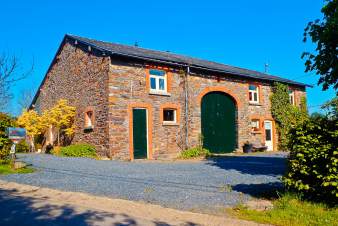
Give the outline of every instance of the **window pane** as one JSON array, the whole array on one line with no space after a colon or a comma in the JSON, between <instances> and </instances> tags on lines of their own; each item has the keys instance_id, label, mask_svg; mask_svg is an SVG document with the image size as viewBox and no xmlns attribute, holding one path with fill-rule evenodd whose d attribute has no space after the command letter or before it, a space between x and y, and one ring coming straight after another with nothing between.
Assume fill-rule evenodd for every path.
<instances>
[{"instance_id":1,"label":"window pane","mask_svg":"<svg viewBox=\"0 0 338 226\"><path fill-rule=\"evenodd\" d=\"M175 110L171 109L164 109L163 112L163 121L169 121L174 122L175 120Z\"/></svg>"},{"instance_id":2,"label":"window pane","mask_svg":"<svg viewBox=\"0 0 338 226\"><path fill-rule=\"evenodd\" d=\"M249 85L249 90L256 91L257 87L258 86L253 85Z\"/></svg>"},{"instance_id":3,"label":"window pane","mask_svg":"<svg viewBox=\"0 0 338 226\"><path fill-rule=\"evenodd\" d=\"M250 101L254 100L251 98L253 97L252 94L254 93L250 92L249 93L249 101Z\"/></svg>"},{"instance_id":4,"label":"window pane","mask_svg":"<svg viewBox=\"0 0 338 226\"><path fill-rule=\"evenodd\" d=\"M266 129L265 131L266 137L265 136L266 140L267 141L271 141L272 140L271 137L271 130L270 129Z\"/></svg>"},{"instance_id":5,"label":"window pane","mask_svg":"<svg viewBox=\"0 0 338 226\"><path fill-rule=\"evenodd\" d=\"M162 76L164 76L165 75L165 71L153 69L150 69L149 72L151 75Z\"/></svg>"},{"instance_id":6,"label":"window pane","mask_svg":"<svg viewBox=\"0 0 338 226\"><path fill-rule=\"evenodd\" d=\"M256 91L254 94L254 101L258 101L258 96Z\"/></svg>"},{"instance_id":7,"label":"window pane","mask_svg":"<svg viewBox=\"0 0 338 226\"><path fill-rule=\"evenodd\" d=\"M154 78L150 78L151 88L152 89L156 89L156 79Z\"/></svg>"},{"instance_id":8,"label":"window pane","mask_svg":"<svg viewBox=\"0 0 338 226\"><path fill-rule=\"evenodd\" d=\"M163 79L159 79L159 90L165 90L165 80Z\"/></svg>"}]
</instances>

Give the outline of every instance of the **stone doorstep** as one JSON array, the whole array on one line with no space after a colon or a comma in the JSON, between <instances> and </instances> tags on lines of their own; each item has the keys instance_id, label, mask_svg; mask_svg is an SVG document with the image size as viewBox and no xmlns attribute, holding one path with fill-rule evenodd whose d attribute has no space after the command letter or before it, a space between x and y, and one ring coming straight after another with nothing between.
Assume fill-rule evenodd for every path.
<instances>
[{"instance_id":1,"label":"stone doorstep","mask_svg":"<svg viewBox=\"0 0 338 226\"><path fill-rule=\"evenodd\" d=\"M27 166L27 164L21 161L15 161L14 164L14 169L18 169L23 168Z\"/></svg>"}]
</instances>

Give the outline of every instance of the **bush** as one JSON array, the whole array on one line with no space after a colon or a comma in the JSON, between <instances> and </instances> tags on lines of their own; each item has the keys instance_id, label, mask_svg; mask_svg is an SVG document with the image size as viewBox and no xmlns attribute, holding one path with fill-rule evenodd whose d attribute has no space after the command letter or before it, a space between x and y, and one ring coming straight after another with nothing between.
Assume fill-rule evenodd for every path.
<instances>
[{"instance_id":1,"label":"bush","mask_svg":"<svg viewBox=\"0 0 338 226\"><path fill-rule=\"evenodd\" d=\"M180 158L185 159L195 158L200 157L207 157L211 155L209 150L199 147L195 147L188 149L181 152L180 157Z\"/></svg>"},{"instance_id":2,"label":"bush","mask_svg":"<svg viewBox=\"0 0 338 226\"><path fill-rule=\"evenodd\" d=\"M7 160L9 157L10 151L10 147L5 146L1 148L0 149L0 161L3 160Z\"/></svg>"},{"instance_id":3,"label":"bush","mask_svg":"<svg viewBox=\"0 0 338 226\"><path fill-rule=\"evenodd\" d=\"M29 146L25 140L21 140L16 146L16 152L21 153L19 152L26 153L24 152L29 152Z\"/></svg>"},{"instance_id":4,"label":"bush","mask_svg":"<svg viewBox=\"0 0 338 226\"><path fill-rule=\"evenodd\" d=\"M97 156L96 150L94 146L87 144L73 144L75 145L70 145L65 147L61 147L60 151L60 155L62 156L73 157L81 157L96 158Z\"/></svg>"},{"instance_id":5,"label":"bush","mask_svg":"<svg viewBox=\"0 0 338 226\"><path fill-rule=\"evenodd\" d=\"M288 161L288 167L286 175L283 177L283 181L287 188L297 191L304 195L305 197L317 200L326 201L330 203L337 202L338 194L338 119L321 118L317 117L311 119L291 130L292 139L289 144L290 154Z\"/></svg>"}]
</instances>

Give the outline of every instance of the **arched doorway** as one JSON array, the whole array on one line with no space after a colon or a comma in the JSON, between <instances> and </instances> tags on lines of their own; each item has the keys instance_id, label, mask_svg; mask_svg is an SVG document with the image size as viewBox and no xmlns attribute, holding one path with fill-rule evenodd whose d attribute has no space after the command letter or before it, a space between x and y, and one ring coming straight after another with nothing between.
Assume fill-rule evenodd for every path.
<instances>
[{"instance_id":1,"label":"arched doorway","mask_svg":"<svg viewBox=\"0 0 338 226\"><path fill-rule=\"evenodd\" d=\"M236 147L236 108L236 104L233 98L225 93L221 92L210 92L203 96L201 103L201 121L203 140L203 144L204 148L209 149L213 153L228 153L234 151Z\"/></svg>"}]
</instances>

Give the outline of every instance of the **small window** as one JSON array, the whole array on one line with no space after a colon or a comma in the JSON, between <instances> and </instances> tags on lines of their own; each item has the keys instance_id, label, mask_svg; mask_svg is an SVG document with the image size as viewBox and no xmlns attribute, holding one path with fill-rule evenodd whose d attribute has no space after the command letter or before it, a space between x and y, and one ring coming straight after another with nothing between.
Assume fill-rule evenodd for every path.
<instances>
[{"instance_id":1,"label":"small window","mask_svg":"<svg viewBox=\"0 0 338 226\"><path fill-rule=\"evenodd\" d=\"M176 123L176 109L163 109L163 122Z\"/></svg>"},{"instance_id":2,"label":"small window","mask_svg":"<svg viewBox=\"0 0 338 226\"><path fill-rule=\"evenodd\" d=\"M260 129L260 123L259 119L255 119L251 120L251 126L253 131L259 131Z\"/></svg>"},{"instance_id":3,"label":"small window","mask_svg":"<svg viewBox=\"0 0 338 226\"><path fill-rule=\"evenodd\" d=\"M87 111L85 114L85 127L88 128L93 128L93 119L94 121L93 117L94 119L93 115L94 117L93 111Z\"/></svg>"},{"instance_id":4,"label":"small window","mask_svg":"<svg viewBox=\"0 0 338 226\"><path fill-rule=\"evenodd\" d=\"M161 70L154 69L150 69L149 72L150 87L150 91L164 93L168 92L167 91L167 76L165 71Z\"/></svg>"},{"instance_id":5,"label":"small window","mask_svg":"<svg viewBox=\"0 0 338 226\"><path fill-rule=\"evenodd\" d=\"M295 99L294 95L294 91L290 90L289 91L289 98L290 104L295 105L295 100L293 99Z\"/></svg>"},{"instance_id":6,"label":"small window","mask_svg":"<svg viewBox=\"0 0 338 226\"><path fill-rule=\"evenodd\" d=\"M249 85L249 102L252 103L259 103L259 87L255 85Z\"/></svg>"}]
</instances>

